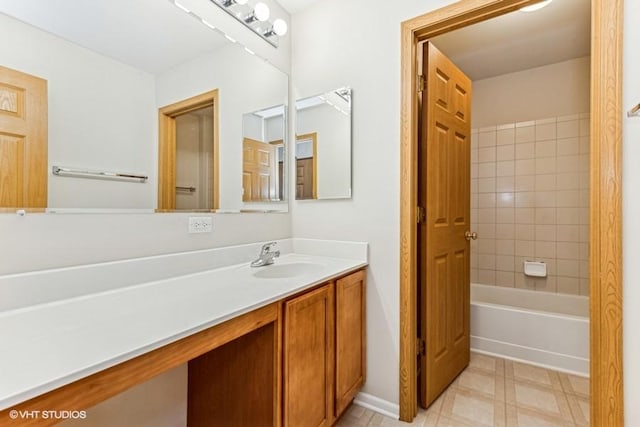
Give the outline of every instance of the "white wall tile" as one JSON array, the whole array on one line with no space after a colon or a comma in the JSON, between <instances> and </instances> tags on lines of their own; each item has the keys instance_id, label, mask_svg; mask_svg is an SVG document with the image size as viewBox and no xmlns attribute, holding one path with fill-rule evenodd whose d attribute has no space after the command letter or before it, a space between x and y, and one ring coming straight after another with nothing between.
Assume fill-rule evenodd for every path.
<instances>
[{"instance_id":1,"label":"white wall tile","mask_svg":"<svg viewBox=\"0 0 640 427\"><path fill-rule=\"evenodd\" d=\"M515 140L516 144L522 143L526 143L535 141L535 126L531 125L521 127L516 127Z\"/></svg>"},{"instance_id":2,"label":"white wall tile","mask_svg":"<svg viewBox=\"0 0 640 427\"><path fill-rule=\"evenodd\" d=\"M501 129L497 131L497 145L500 146L507 145L511 145L515 143L515 127L505 129Z\"/></svg>"},{"instance_id":3,"label":"white wall tile","mask_svg":"<svg viewBox=\"0 0 640 427\"><path fill-rule=\"evenodd\" d=\"M588 167L589 155L588 118L580 118L578 114L555 118L549 118L498 126L493 140L493 128L485 135L477 156L479 179L473 181L477 194L472 199L478 208L472 218L472 227L479 232L479 239L473 248L472 257L476 258L472 263L476 280L485 279L498 286L513 286L539 290L577 294L588 291L580 282L588 272L588 216L589 212ZM544 279L525 277L522 272L522 264L527 258L547 262L548 277ZM481 129L479 139L484 137Z\"/></svg>"}]
</instances>

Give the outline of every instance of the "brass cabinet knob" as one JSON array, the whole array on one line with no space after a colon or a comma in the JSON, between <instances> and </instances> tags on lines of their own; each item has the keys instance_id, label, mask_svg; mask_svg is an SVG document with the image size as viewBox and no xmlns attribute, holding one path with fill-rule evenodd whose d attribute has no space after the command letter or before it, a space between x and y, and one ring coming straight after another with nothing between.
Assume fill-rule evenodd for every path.
<instances>
[{"instance_id":1,"label":"brass cabinet knob","mask_svg":"<svg viewBox=\"0 0 640 427\"><path fill-rule=\"evenodd\" d=\"M469 231L465 232L465 238L470 241L471 240L476 240L478 236L477 233L478 232L472 232Z\"/></svg>"}]
</instances>

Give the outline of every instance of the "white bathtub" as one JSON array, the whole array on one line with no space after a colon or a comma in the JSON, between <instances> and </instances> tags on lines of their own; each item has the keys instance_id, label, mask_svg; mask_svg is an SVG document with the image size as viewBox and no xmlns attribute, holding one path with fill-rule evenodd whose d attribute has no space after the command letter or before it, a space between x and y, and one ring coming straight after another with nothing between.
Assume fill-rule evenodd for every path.
<instances>
[{"instance_id":1,"label":"white bathtub","mask_svg":"<svg viewBox=\"0 0 640 427\"><path fill-rule=\"evenodd\" d=\"M471 284L471 350L546 367L583 376L589 376L589 297L568 295L476 284Z\"/></svg>"}]
</instances>

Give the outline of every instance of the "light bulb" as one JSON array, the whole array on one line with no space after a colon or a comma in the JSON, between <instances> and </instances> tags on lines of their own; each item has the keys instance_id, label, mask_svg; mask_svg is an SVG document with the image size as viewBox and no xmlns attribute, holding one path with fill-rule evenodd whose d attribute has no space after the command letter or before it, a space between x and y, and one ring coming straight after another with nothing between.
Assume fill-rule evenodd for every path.
<instances>
[{"instance_id":1,"label":"light bulb","mask_svg":"<svg viewBox=\"0 0 640 427\"><path fill-rule=\"evenodd\" d=\"M260 2L255 5L254 9L253 14L258 21L264 22L268 20L270 15L270 11L268 6L264 3Z\"/></svg>"},{"instance_id":2,"label":"light bulb","mask_svg":"<svg viewBox=\"0 0 640 427\"><path fill-rule=\"evenodd\" d=\"M287 33L288 27L286 22L282 19L279 18L274 21L273 26L273 31L276 35L281 36L285 35Z\"/></svg>"}]
</instances>

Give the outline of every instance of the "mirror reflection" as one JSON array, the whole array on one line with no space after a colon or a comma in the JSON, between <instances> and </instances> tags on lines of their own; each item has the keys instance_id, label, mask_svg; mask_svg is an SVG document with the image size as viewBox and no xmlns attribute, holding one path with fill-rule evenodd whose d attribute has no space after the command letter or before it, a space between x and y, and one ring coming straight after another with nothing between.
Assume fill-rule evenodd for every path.
<instances>
[{"instance_id":1,"label":"mirror reflection","mask_svg":"<svg viewBox=\"0 0 640 427\"><path fill-rule=\"evenodd\" d=\"M12 159L12 167L0 167L0 181L12 184L12 189L0 188L0 208L42 207L55 212L86 209L205 210L237 211L253 208L243 201L243 114L277 105L286 105L288 94L288 76L265 60L206 25L228 18L221 9L208 4L192 3L202 15L199 20L167 1L141 0L134 2L123 0L63 0L56 2L41 0L0 0L0 36L7 40L16 39L21 42L0 44L0 116L20 115L25 109L38 112L34 130L43 134L44 145L27 164L38 166L33 173L19 174L16 160L23 140L0 137L0 158ZM287 210L284 187L286 167L274 174L268 196L261 197L259 202L273 204L268 209ZM27 197L16 197L22 187L37 188L36 204L30 204ZM66 169L95 172L92 180L85 174L53 174L53 166ZM20 93L43 93L40 100L20 99ZM213 92L216 96L187 106L183 103ZM0 134L16 134L15 129L5 128L6 121L0 118ZM113 175L144 176L148 179L104 179ZM40 91L12 91L7 88L31 85ZM286 147L286 132L282 132L280 148L276 147L276 155ZM17 176L34 177L34 184L15 181ZM26 81L17 85L11 72L17 72Z\"/></svg>"},{"instance_id":2,"label":"mirror reflection","mask_svg":"<svg viewBox=\"0 0 640 427\"><path fill-rule=\"evenodd\" d=\"M176 163L175 172L176 176L175 183L176 201L175 208L179 210L210 210L215 209L214 202L214 153L215 141L213 135L213 106L209 105L181 115L176 118Z\"/></svg>"},{"instance_id":3,"label":"mirror reflection","mask_svg":"<svg viewBox=\"0 0 640 427\"><path fill-rule=\"evenodd\" d=\"M295 147L296 169L295 193L297 200L351 198L351 105L352 91L348 86L296 101L296 136Z\"/></svg>"},{"instance_id":4,"label":"mirror reflection","mask_svg":"<svg viewBox=\"0 0 640 427\"><path fill-rule=\"evenodd\" d=\"M285 188L285 180L284 176L286 155L284 143L285 125L285 105L279 105L274 107L243 114L243 159L242 182L243 193L242 198L243 202L253 202L280 201L284 200Z\"/></svg>"}]
</instances>

